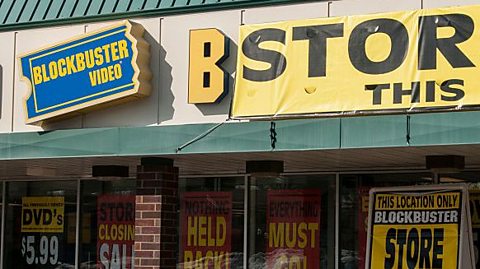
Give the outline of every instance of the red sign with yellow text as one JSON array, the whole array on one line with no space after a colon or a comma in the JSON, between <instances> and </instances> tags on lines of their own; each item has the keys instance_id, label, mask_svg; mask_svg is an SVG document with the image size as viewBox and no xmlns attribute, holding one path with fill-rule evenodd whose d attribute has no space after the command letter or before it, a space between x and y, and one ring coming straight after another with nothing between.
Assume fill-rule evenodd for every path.
<instances>
[{"instance_id":1,"label":"red sign with yellow text","mask_svg":"<svg viewBox=\"0 0 480 269\"><path fill-rule=\"evenodd\" d=\"M369 193L370 187L363 186L358 188L359 203L358 222L358 265L361 269L365 264L365 260L367 240L368 218L369 197Z\"/></svg>"},{"instance_id":2,"label":"red sign with yellow text","mask_svg":"<svg viewBox=\"0 0 480 269\"><path fill-rule=\"evenodd\" d=\"M97 222L98 226L97 233L97 268L102 269L118 268L127 269L134 269L135 217L135 195L102 195L97 198Z\"/></svg>"},{"instance_id":3,"label":"red sign with yellow text","mask_svg":"<svg viewBox=\"0 0 480 269\"><path fill-rule=\"evenodd\" d=\"M267 194L267 229L268 233L267 250L267 268L289 268L318 269L320 266L320 224L321 202L321 190L269 190Z\"/></svg>"},{"instance_id":4,"label":"red sign with yellow text","mask_svg":"<svg viewBox=\"0 0 480 269\"><path fill-rule=\"evenodd\" d=\"M181 250L180 255L183 268L201 268L230 269L230 264L231 244L232 192L190 192L184 194L181 200Z\"/></svg>"}]
</instances>

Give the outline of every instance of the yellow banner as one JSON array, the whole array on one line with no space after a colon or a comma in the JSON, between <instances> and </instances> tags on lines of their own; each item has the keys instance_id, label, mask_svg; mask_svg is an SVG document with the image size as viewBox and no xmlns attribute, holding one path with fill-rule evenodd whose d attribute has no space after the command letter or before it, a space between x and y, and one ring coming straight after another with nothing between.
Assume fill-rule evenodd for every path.
<instances>
[{"instance_id":1,"label":"yellow banner","mask_svg":"<svg viewBox=\"0 0 480 269\"><path fill-rule=\"evenodd\" d=\"M463 6L458 7L357 16L291 21L268 24L241 26L240 32L235 89L232 111L233 118L352 114L377 112L386 113L423 111L433 109L471 109L480 104L480 83L478 79L480 60L480 30L480 6Z\"/></svg>"},{"instance_id":2,"label":"yellow banner","mask_svg":"<svg viewBox=\"0 0 480 269\"><path fill-rule=\"evenodd\" d=\"M37 232L42 233L63 233L64 229L64 197L54 197L47 196L43 197L22 197L22 218L21 233L33 233Z\"/></svg>"},{"instance_id":3,"label":"yellow banner","mask_svg":"<svg viewBox=\"0 0 480 269\"><path fill-rule=\"evenodd\" d=\"M458 258L461 225L462 196L460 191L448 191L437 193L380 193L374 195L374 206L371 216L371 241L370 264L368 268L442 268L447 269L458 268L459 259Z\"/></svg>"}]
</instances>

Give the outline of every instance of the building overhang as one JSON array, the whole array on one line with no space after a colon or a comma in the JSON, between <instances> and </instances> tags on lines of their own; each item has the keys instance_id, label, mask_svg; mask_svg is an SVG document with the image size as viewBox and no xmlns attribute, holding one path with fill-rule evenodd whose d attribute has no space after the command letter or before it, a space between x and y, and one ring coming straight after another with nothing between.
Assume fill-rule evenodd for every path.
<instances>
[{"instance_id":1,"label":"building overhang","mask_svg":"<svg viewBox=\"0 0 480 269\"><path fill-rule=\"evenodd\" d=\"M48 168L67 167L64 173L58 171L59 175L69 173L69 166L84 166L90 170L90 164L111 164L114 159L119 164L125 163L134 165L140 156L160 156L174 159L177 166L181 166L182 174L229 172L243 173L246 160L278 159L285 160L285 171L341 171L383 169L425 169L425 156L454 154L466 156L466 168L476 167L480 162L480 129L479 112L465 112L433 113L426 114L370 116L343 118L281 120L274 123L267 121L243 122L229 122L222 124L202 124L138 127L127 127L57 130L56 131L0 134L0 174L5 175L15 164L39 166L43 164Z\"/></svg>"}]
</instances>

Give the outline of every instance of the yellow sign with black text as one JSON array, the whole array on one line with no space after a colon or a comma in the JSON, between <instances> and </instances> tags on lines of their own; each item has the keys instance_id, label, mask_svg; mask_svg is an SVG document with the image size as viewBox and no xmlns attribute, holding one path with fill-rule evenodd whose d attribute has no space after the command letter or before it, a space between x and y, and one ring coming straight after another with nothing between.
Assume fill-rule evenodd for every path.
<instances>
[{"instance_id":1,"label":"yellow sign with black text","mask_svg":"<svg viewBox=\"0 0 480 269\"><path fill-rule=\"evenodd\" d=\"M291 21L267 24L241 26L240 33L234 98L231 116L237 118L343 115L367 113L391 113L454 109L472 109L480 105L480 82L478 78L480 62L480 32L476 26L480 24L480 6L463 6L457 7L356 16Z\"/></svg>"},{"instance_id":2,"label":"yellow sign with black text","mask_svg":"<svg viewBox=\"0 0 480 269\"><path fill-rule=\"evenodd\" d=\"M64 233L64 196L43 196L41 197L22 197L22 208L21 233Z\"/></svg>"},{"instance_id":3,"label":"yellow sign with black text","mask_svg":"<svg viewBox=\"0 0 480 269\"><path fill-rule=\"evenodd\" d=\"M370 268L457 268L458 260L461 214L461 202L462 196L460 191L451 191L436 193L407 193L403 194L387 193L377 193L374 197L374 208L372 212L372 241Z\"/></svg>"},{"instance_id":4,"label":"yellow sign with black text","mask_svg":"<svg viewBox=\"0 0 480 269\"><path fill-rule=\"evenodd\" d=\"M189 81L188 104L200 104L220 102L228 92L229 74L223 69L222 64L229 55L229 40L219 29L210 28L208 29L199 29L190 31L189 75Z\"/></svg>"},{"instance_id":5,"label":"yellow sign with black text","mask_svg":"<svg viewBox=\"0 0 480 269\"><path fill-rule=\"evenodd\" d=\"M447 269L469 269L475 267L475 254L473 246L473 242L468 188L466 184L439 184L405 187L396 187L374 188L370 190L367 245L365 268L372 269L405 269L424 268Z\"/></svg>"}]
</instances>

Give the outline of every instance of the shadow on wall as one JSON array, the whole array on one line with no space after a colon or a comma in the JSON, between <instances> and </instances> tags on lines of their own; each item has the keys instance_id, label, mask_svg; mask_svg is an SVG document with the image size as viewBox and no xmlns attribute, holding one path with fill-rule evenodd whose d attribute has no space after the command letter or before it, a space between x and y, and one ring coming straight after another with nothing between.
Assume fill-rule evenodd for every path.
<instances>
[{"instance_id":1,"label":"shadow on wall","mask_svg":"<svg viewBox=\"0 0 480 269\"><path fill-rule=\"evenodd\" d=\"M153 48L159 52L158 58L160 62L152 61L152 64L159 64L159 72L152 75L159 77L154 89L158 90L158 96L157 125L165 121L173 119L174 111L173 103L174 101L174 97L172 89L172 67L166 60L166 55L167 53L163 47L158 43L148 34L144 38L151 44L152 48Z\"/></svg>"},{"instance_id":2,"label":"shadow on wall","mask_svg":"<svg viewBox=\"0 0 480 269\"><path fill-rule=\"evenodd\" d=\"M219 103L209 104L198 104L196 105L203 115L214 115L229 114L230 106L233 95L234 87L234 74L236 67L238 46L231 40L229 41L230 47L229 56L222 65L224 69L229 75L228 92Z\"/></svg>"}]
</instances>

